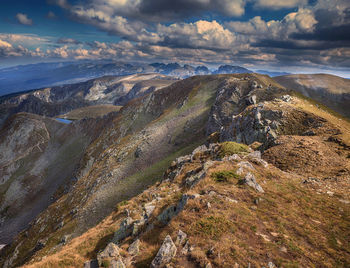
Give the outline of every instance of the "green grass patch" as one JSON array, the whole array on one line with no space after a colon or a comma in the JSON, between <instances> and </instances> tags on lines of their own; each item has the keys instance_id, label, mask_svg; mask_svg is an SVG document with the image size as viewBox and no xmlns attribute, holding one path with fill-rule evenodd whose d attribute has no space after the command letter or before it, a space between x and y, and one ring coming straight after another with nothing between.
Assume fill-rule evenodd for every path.
<instances>
[{"instance_id":1,"label":"green grass patch","mask_svg":"<svg viewBox=\"0 0 350 268\"><path fill-rule=\"evenodd\" d=\"M236 174L234 170L227 170L229 171L224 170L224 171L215 172L211 174L212 179L216 182L228 182L233 178L238 179L240 178L238 174Z\"/></svg>"},{"instance_id":2,"label":"green grass patch","mask_svg":"<svg viewBox=\"0 0 350 268\"><path fill-rule=\"evenodd\" d=\"M247 152L249 151L249 147L247 145L234 142L224 142L220 144L220 150L219 155L221 158L225 156L230 156L230 155L242 153Z\"/></svg>"}]
</instances>

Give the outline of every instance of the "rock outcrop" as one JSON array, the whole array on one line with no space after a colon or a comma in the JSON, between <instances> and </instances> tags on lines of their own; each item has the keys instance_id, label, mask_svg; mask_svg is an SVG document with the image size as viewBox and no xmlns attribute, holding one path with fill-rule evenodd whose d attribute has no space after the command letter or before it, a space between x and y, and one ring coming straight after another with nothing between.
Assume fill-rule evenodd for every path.
<instances>
[{"instance_id":1,"label":"rock outcrop","mask_svg":"<svg viewBox=\"0 0 350 268\"><path fill-rule=\"evenodd\" d=\"M163 243L158 252L156 256L153 260L150 267L153 268L159 268L163 267L170 262L172 258L176 255L177 249L170 236L168 235L167 235L163 242Z\"/></svg>"}]
</instances>

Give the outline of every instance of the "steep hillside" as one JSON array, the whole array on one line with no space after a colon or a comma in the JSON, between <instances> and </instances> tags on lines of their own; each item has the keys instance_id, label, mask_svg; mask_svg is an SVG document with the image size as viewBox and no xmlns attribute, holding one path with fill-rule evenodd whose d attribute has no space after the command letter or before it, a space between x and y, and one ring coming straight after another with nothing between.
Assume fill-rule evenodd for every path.
<instances>
[{"instance_id":1,"label":"steep hillside","mask_svg":"<svg viewBox=\"0 0 350 268\"><path fill-rule=\"evenodd\" d=\"M29 222L33 220L39 213L45 209L61 195L69 190L69 188L76 180L74 173L87 146L97 136L103 125L108 122L108 118L101 119L99 122L87 120L68 125L64 124L52 119L26 113L18 113L7 120L0 132L0 230L0 244L10 243L13 237L20 231L28 227Z\"/></svg>"},{"instance_id":2,"label":"steep hillside","mask_svg":"<svg viewBox=\"0 0 350 268\"><path fill-rule=\"evenodd\" d=\"M83 267L96 267L96 261L102 267L219 267L235 267L251 265L255 267L345 267L349 266L350 246L346 238L350 233L349 186L350 156L350 124L284 88L267 76L254 74L191 77L127 103L118 113L109 115L110 120L101 133L87 148L75 175L77 180L70 190L55 201L32 222L29 228L18 235L12 244L3 249L1 264L5 267L16 267L25 264L29 267Z\"/></svg>"},{"instance_id":3,"label":"steep hillside","mask_svg":"<svg viewBox=\"0 0 350 268\"><path fill-rule=\"evenodd\" d=\"M275 82L276 81L285 87L298 91L304 95L313 99L331 108L341 114L349 118L350 118L350 80L339 77L333 75L325 74L299 74L297 75L289 75L274 77Z\"/></svg>"},{"instance_id":4,"label":"steep hillside","mask_svg":"<svg viewBox=\"0 0 350 268\"><path fill-rule=\"evenodd\" d=\"M88 106L105 104L114 105L123 105L133 98L142 96L156 90L169 85L177 80L173 78L158 74L138 74L127 76L110 76L94 79L80 83L41 89L22 94L17 94L5 96L0 98L0 125L9 115L20 112L25 112L48 116L52 117L67 113L75 109Z\"/></svg>"}]
</instances>

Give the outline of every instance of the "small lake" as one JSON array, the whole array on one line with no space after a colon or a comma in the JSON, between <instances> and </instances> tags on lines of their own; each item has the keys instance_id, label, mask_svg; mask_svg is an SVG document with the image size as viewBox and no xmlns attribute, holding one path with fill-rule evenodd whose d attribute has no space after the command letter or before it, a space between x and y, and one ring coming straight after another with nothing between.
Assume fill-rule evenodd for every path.
<instances>
[{"instance_id":1,"label":"small lake","mask_svg":"<svg viewBox=\"0 0 350 268\"><path fill-rule=\"evenodd\" d=\"M60 118L56 118L56 120L62 123L68 124L72 123L72 121L67 119Z\"/></svg>"}]
</instances>

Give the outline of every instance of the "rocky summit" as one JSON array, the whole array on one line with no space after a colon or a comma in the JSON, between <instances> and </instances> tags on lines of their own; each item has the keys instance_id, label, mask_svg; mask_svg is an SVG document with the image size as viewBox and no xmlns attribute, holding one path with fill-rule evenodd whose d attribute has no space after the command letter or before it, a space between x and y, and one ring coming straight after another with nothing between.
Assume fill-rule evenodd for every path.
<instances>
[{"instance_id":1,"label":"rocky summit","mask_svg":"<svg viewBox=\"0 0 350 268\"><path fill-rule=\"evenodd\" d=\"M289 84L285 87L266 75L251 73L194 76L183 80L173 79L158 74L99 79L70 87L80 90L70 91L54 88L16 95L2 101L2 105L10 105L0 132L0 237L1 267L168 267L350 267L350 121L317 101L313 94L308 95ZM114 105L119 107L100 112L100 108L85 110L74 110L98 105ZM63 116L74 121L70 124L64 124L51 117ZM74 102L69 108L58 109L60 104ZM154 65L156 69L175 66ZM219 73L233 70L226 66ZM197 72L208 72L204 67ZM44 106L34 104L44 102Z\"/></svg>"}]
</instances>

